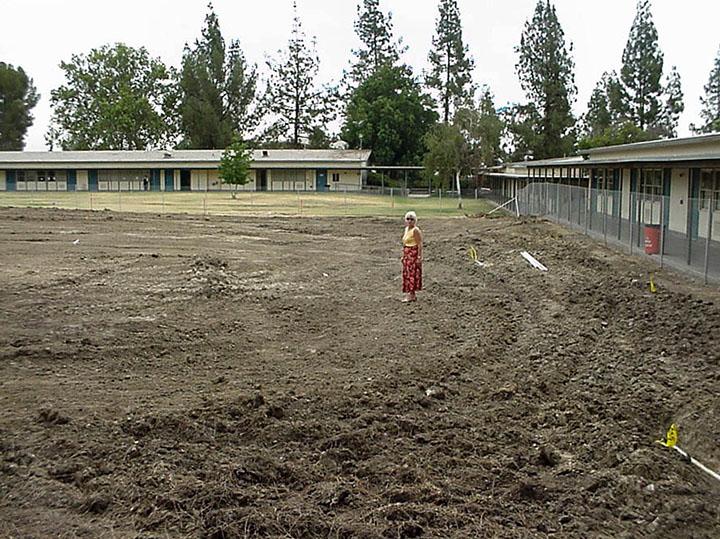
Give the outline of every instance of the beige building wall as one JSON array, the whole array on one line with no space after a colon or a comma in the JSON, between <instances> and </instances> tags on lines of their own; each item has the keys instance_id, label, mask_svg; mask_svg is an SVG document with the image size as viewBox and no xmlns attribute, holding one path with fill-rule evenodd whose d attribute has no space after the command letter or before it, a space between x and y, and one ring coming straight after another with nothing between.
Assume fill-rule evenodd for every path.
<instances>
[{"instance_id":1,"label":"beige building wall","mask_svg":"<svg viewBox=\"0 0 720 539\"><path fill-rule=\"evenodd\" d=\"M621 181L621 205L621 213L624 219L629 219L630 199L631 175L631 169L623 168L620 175Z\"/></svg>"},{"instance_id":2,"label":"beige building wall","mask_svg":"<svg viewBox=\"0 0 720 539\"><path fill-rule=\"evenodd\" d=\"M709 208L701 209L699 210L698 231L698 236L701 238L707 238L708 234L708 225L710 214ZM720 238L720 210L713 210L711 240L717 240Z\"/></svg>"},{"instance_id":3,"label":"beige building wall","mask_svg":"<svg viewBox=\"0 0 720 539\"><path fill-rule=\"evenodd\" d=\"M315 189L315 177L316 171L313 169L306 169L303 174L299 174L293 179L285 179L282 171L273 171L273 169L267 169L268 190L273 191L294 191L298 190L302 191Z\"/></svg>"},{"instance_id":4,"label":"beige building wall","mask_svg":"<svg viewBox=\"0 0 720 539\"><path fill-rule=\"evenodd\" d=\"M256 170L250 170L248 175L249 181L245 185L241 185L237 186L237 191L252 191L256 190ZM217 177L217 185L213 186L213 189L219 189L225 191L230 191L235 189L235 186L226 183L222 181L219 177L219 171L216 171L218 176Z\"/></svg>"},{"instance_id":5,"label":"beige building wall","mask_svg":"<svg viewBox=\"0 0 720 539\"><path fill-rule=\"evenodd\" d=\"M361 189L362 185L362 180L361 171L357 170L332 170L328 172L328 182L331 191L356 191Z\"/></svg>"},{"instance_id":6,"label":"beige building wall","mask_svg":"<svg viewBox=\"0 0 720 539\"><path fill-rule=\"evenodd\" d=\"M6 175L5 170L0 170L0 190L6 190L7 186L6 185Z\"/></svg>"}]
</instances>

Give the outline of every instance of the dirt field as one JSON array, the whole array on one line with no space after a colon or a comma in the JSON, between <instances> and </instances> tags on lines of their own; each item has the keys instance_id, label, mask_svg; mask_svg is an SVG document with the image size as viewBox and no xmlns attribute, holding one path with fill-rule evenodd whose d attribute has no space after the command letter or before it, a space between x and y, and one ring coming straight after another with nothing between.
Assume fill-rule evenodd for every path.
<instances>
[{"instance_id":1,"label":"dirt field","mask_svg":"<svg viewBox=\"0 0 720 539\"><path fill-rule=\"evenodd\" d=\"M0 209L0 537L206 538L267 537L369 538L444 537L675 537L716 538L720 536L720 484L656 442L673 421L680 427L680 445L711 469L720 470L720 296L716 288L687 284L684 277L658 272L656 294L648 291L648 264L608 250L549 223L494 219L419 219L426 236L425 290L416 304L400 304L399 221L382 218L220 218ZM548 274L532 269L519 255L527 249L549 268ZM474 244L487 267L472 266L465 253Z\"/></svg>"}]
</instances>

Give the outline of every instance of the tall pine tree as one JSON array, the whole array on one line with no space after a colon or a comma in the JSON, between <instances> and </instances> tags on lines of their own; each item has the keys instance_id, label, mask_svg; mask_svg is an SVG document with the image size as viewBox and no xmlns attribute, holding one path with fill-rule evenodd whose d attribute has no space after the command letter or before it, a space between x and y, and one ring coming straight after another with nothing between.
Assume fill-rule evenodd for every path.
<instances>
[{"instance_id":1,"label":"tall pine tree","mask_svg":"<svg viewBox=\"0 0 720 539\"><path fill-rule=\"evenodd\" d=\"M684 110L683 94L681 86L680 75L674 65L668 77L664 88L665 100L663 106L663 111L660 128L660 134L664 137L668 138L677 136L677 127L680 115Z\"/></svg>"},{"instance_id":2,"label":"tall pine tree","mask_svg":"<svg viewBox=\"0 0 720 539\"><path fill-rule=\"evenodd\" d=\"M613 120L611 110L610 98L611 86L613 82L613 75L606 72L596 86L591 95L588 105L588 109L582 120L584 134L591 137L599 135L613 124Z\"/></svg>"},{"instance_id":3,"label":"tall pine tree","mask_svg":"<svg viewBox=\"0 0 720 539\"><path fill-rule=\"evenodd\" d=\"M355 32L362 43L362 47L352 52L356 59L351 68L350 76L355 85L359 84L374 72L381 66L386 64L393 65L399 60L400 55L404 50L401 44L401 40L394 41L393 32L392 13L385 15L380 9L378 0L364 0L357 7L358 17L354 24Z\"/></svg>"},{"instance_id":4,"label":"tall pine tree","mask_svg":"<svg viewBox=\"0 0 720 539\"><path fill-rule=\"evenodd\" d=\"M663 122L663 106L661 78L663 71L663 54L658 45L658 35L652 17L649 0L640 0L637 5L637 10L622 57L621 79L625 96L623 110L624 116L641 130L661 130Z\"/></svg>"},{"instance_id":5,"label":"tall pine tree","mask_svg":"<svg viewBox=\"0 0 720 539\"><path fill-rule=\"evenodd\" d=\"M462 38L462 28L459 9L456 0L440 0L438 18L436 22L436 32L432 40L432 48L429 54L431 67L425 83L438 93L444 123L448 123L451 115L451 109L467 98L472 95L472 71L474 63Z\"/></svg>"},{"instance_id":6,"label":"tall pine tree","mask_svg":"<svg viewBox=\"0 0 720 539\"><path fill-rule=\"evenodd\" d=\"M271 73L267 91L263 100L269 113L273 114L273 123L266 131L263 138L271 142L285 140L295 147L300 147L302 139L309 138L317 127L323 126L332 119L334 112L335 91L331 88L321 87L316 82L319 65L319 58L316 51L314 40L308 45L297 14L297 5L293 3L294 16L291 36L286 50L277 52L277 58L268 60L267 64Z\"/></svg>"},{"instance_id":7,"label":"tall pine tree","mask_svg":"<svg viewBox=\"0 0 720 539\"><path fill-rule=\"evenodd\" d=\"M235 138L248 139L258 124L259 112L255 107L257 76L256 66L249 66L237 40L232 40L228 49L220 30L218 18L209 4L201 39L196 41L192 49L186 45L183 58L180 80L180 111L181 125L184 136L183 146L190 148L207 149L227 147Z\"/></svg>"},{"instance_id":8,"label":"tall pine tree","mask_svg":"<svg viewBox=\"0 0 720 539\"><path fill-rule=\"evenodd\" d=\"M697 133L703 133L720 132L720 50L719 50L712 69L709 75L707 84L704 86L705 96L700 99L702 107L700 114L705 123L699 127L693 126L693 131Z\"/></svg>"},{"instance_id":9,"label":"tall pine tree","mask_svg":"<svg viewBox=\"0 0 720 539\"><path fill-rule=\"evenodd\" d=\"M611 73L604 73L591 95L588 105L588 109L582 119L581 132L582 137L578 142L578 147L582 149L644 141L654 138L623 117L624 104L623 97L623 89L615 71Z\"/></svg>"},{"instance_id":10,"label":"tall pine tree","mask_svg":"<svg viewBox=\"0 0 720 539\"><path fill-rule=\"evenodd\" d=\"M572 151L574 142L573 128L575 123L571 109L576 92L574 81L574 62L566 46L564 33L557 17L555 7L547 0L538 0L532 20L526 22L520 45L515 50L520 54L516 68L522 87L531 103L532 107L540 117L540 123L534 130L532 144L521 144L528 147L535 159L564 156ZM525 132L526 125L521 129L512 131L519 133ZM572 51L572 45L568 48Z\"/></svg>"},{"instance_id":11,"label":"tall pine tree","mask_svg":"<svg viewBox=\"0 0 720 539\"><path fill-rule=\"evenodd\" d=\"M31 80L20 66L16 68L0 61L0 151L19 150L24 149L24 140L27 130L33 123L31 111L37 104L39 97Z\"/></svg>"}]
</instances>

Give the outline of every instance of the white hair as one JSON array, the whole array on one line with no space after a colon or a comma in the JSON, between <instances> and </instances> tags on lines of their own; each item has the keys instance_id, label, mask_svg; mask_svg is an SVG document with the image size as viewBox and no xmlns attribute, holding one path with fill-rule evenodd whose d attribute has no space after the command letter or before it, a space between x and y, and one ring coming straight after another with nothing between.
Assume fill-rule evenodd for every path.
<instances>
[{"instance_id":1,"label":"white hair","mask_svg":"<svg viewBox=\"0 0 720 539\"><path fill-rule=\"evenodd\" d=\"M405 218L411 218L415 220L416 223L417 221L417 217L415 212L413 211L409 211L405 214Z\"/></svg>"}]
</instances>

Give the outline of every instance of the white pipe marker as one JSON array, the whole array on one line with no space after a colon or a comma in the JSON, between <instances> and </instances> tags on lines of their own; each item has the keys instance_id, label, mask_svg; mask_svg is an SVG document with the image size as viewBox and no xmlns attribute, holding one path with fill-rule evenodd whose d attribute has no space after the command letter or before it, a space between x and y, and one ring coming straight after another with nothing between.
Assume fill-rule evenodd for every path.
<instances>
[{"instance_id":1,"label":"white pipe marker","mask_svg":"<svg viewBox=\"0 0 720 539\"><path fill-rule=\"evenodd\" d=\"M520 254L535 268L541 271L548 271L547 267L542 264L526 251L522 251Z\"/></svg>"}]
</instances>

